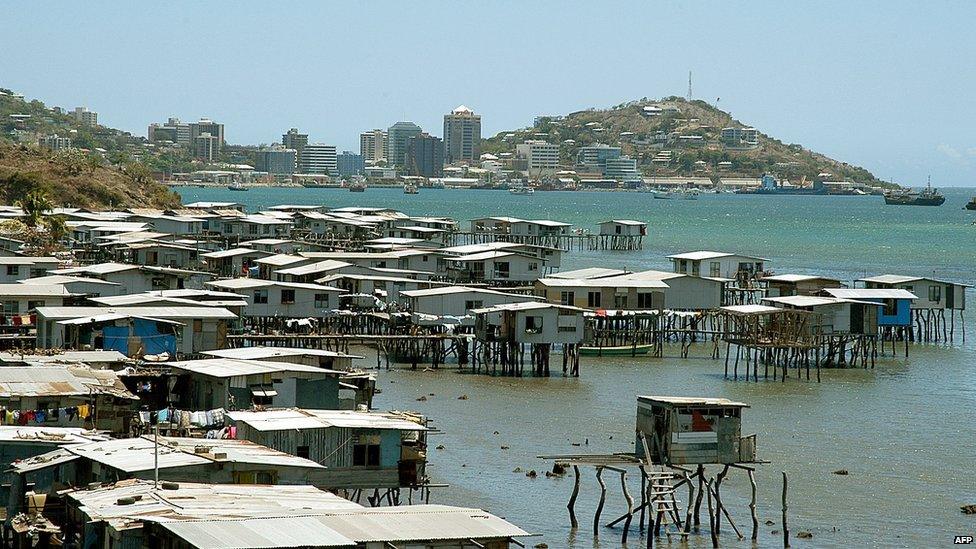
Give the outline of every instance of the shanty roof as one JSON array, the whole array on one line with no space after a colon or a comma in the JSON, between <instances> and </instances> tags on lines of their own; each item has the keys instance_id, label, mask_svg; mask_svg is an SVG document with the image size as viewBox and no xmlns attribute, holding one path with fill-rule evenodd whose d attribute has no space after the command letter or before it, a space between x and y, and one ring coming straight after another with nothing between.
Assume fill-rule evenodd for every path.
<instances>
[{"instance_id":1,"label":"shanty roof","mask_svg":"<svg viewBox=\"0 0 976 549\"><path fill-rule=\"evenodd\" d=\"M423 297L464 293L474 293L500 295L525 298L526 301L536 299L532 296L506 293L498 291L481 288L477 288L462 286L450 286L444 287L402 291L399 293L408 297Z\"/></svg>"},{"instance_id":2,"label":"shanty roof","mask_svg":"<svg viewBox=\"0 0 976 549\"><path fill-rule=\"evenodd\" d=\"M734 305L721 307L721 310L734 314L741 315L761 315L782 312L784 309L776 307L756 304L748 304L746 305Z\"/></svg>"},{"instance_id":3,"label":"shanty roof","mask_svg":"<svg viewBox=\"0 0 976 549\"><path fill-rule=\"evenodd\" d=\"M763 301L777 304L781 304L796 307L811 307L844 303L858 303L875 304L869 302L859 301L852 299L844 299L832 297L816 296L795 295L793 296L784 296L768 298L764 298Z\"/></svg>"},{"instance_id":4,"label":"shanty roof","mask_svg":"<svg viewBox=\"0 0 976 549\"><path fill-rule=\"evenodd\" d=\"M87 430L82 428L37 426L3 425L0 429L0 443L44 443L58 445L80 444L88 442L110 440L108 436L102 432Z\"/></svg>"},{"instance_id":5,"label":"shanty roof","mask_svg":"<svg viewBox=\"0 0 976 549\"><path fill-rule=\"evenodd\" d=\"M213 259L251 255L258 255L265 256L270 255L270 253L262 250L256 250L249 248L239 247L230 249L200 254L201 257Z\"/></svg>"},{"instance_id":6,"label":"shanty roof","mask_svg":"<svg viewBox=\"0 0 976 549\"><path fill-rule=\"evenodd\" d=\"M969 287L969 285L958 283L950 282L929 277L884 274L875 276L858 279L859 282L869 282L881 284L900 284L921 281L927 281L945 284L953 284L957 286L962 286Z\"/></svg>"},{"instance_id":7,"label":"shanty roof","mask_svg":"<svg viewBox=\"0 0 976 549\"><path fill-rule=\"evenodd\" d=\"M290 372L330 375L341 375L342 372L311 366L286 362L263 361L226 358L214 358L174 362L167 363L172 368L207 376L220 378Z\"/></svg>"},{"instance_id":8,"label":"shanty roof","mask_svg":"<svg viewBox=\"0 0 976 549\"><path fill-rule=\"evenodd\" d=\"M246 289L276 286L284 288L305 289L320 291L345 292L345 290L329 286L308 283L284 282L261 279L249 278L236 278L231 279L212 281L206 284L216 287L231 289Z\"/></svg>"},{"instance_id":9,"label":"shanty roof","mask_svg":"<svg viewBox=\"0 0 976 549\"><path fill-rule=\"evenodd\" d=\"M355 541L342 535L322 524L313 516L284 516L243 519L186 520L154 520L147 518L183 541L189 546L210 549L281 549L297 547L357 547Z\"/></svg>"},{"instance_id":10,"label":"shanty roof","mask_svg":"<svg viewBox=\"0 0 976 549\"><path fill-rule=\"evenodd\" d=\"M0 266L5 265L24 265L47 264L57 265L62 261L55 257L40 257L18 256L4 256L0 258Z\"/></svg>"},{"instance_id":11,"label":"shanty roof","mask_svg":"<svg viewBox=\"0 0 976 549\"><path fill-rule=\"evenodd\" d=\"M275 254L255 260L255 263L276 266L282 266L294 263L305 262L309 261L309 259L301 256L286 254Z\"/></svg>"},{"instance_id":12,"label":"shanty roof","mask_svg":"<svg viewBox=\"0 0 976 549\"><path fill-rule=\"evenodd\" d=\"M94 370L86 366L9 366L0 368L0 397L7 398L69 396L88 396L92 394L104 394L122 398L138 400L138 398L127 390L114 372L110 370Z\"/></svg>"},{"instance_id":13,"label":"shanty roof","mask_svg":"<svg viewBox=\"0 0 976 549\"><path fill-rule=\"evenodd\" d=\"M224 308L217 307L163 306L153 307L40 307L36 309L38 315L48 320L63 320L112 314L118 314L130 317L142 317L158 319L234 319L238 316Z\"/></svg>"},{"instance_id":14,"label":"shanty roof","mask_svg":"<svg viewBox=\"0 0 976 549\"><path fill-rule=\"evenodd\" d=\"M626 270L597 267L591 267L550 274L548 278L553 279L589 279L602 278L629 274L630 272Z\"/></svg>"},{"instance_id":15,"label":"shanty roof","mask_svg":"<svg viewBox=\"0 0 976 549\"><path fill-rule=\"evenodd\" d=\"M107 281L95 278L91 278L66 275L59 275L55 274L41 277L30 278L17 281L19 284L32 285L41 285L48 284L61 285L69 283L84 283L108 286L120 286L120 283Z\"/></svg>"},{"instance_id":16,"label":"shanty roof","mask_svg":"<svg viewBox=\"0 0 976 549\"><path fill-rule=\"evenodd\" d=\"M470 310L471 313L478 314L506 311L523 311L530 310L553 309L578 312L583 313L586 309L566 305L562 305L544 302L537 302L531 301L529 302L522 302L505 304L501 304L493 306Z\"/></svg>"},{"instance_id":17,"label":"shanty roof","mask_svg":"<svg viewBox=\"0 0 976 549\"><path fill-rule=\"evenodd\" d=\"M544 285L550 287L609 287L632 288L650 288L662 289L669 288L668 284L658 279L650 279L634 278L632 274L627 275L584 279L571 279L549 278L540 279L539 282Z\"/></svg>"},{"instance_id":18,"label":"shanty roof","mask_svg":"<svg viewBox=\"0 0 976 549\"><path fill-rule=\"evenodd\" d=\"M159 469L220 463L241 463L268 466L319 468L324 467L313 461L288 454L246 440L222 439L178 438L159 436ZM84 458L127 473L150 470L154 468L155 445L152 435L137 438L117 439L69 446L57 451L68 455L51 453L33 457L12 465L18 471L28 471L46 468L55 463L61 463L78 458Z\"/></svg>"},{"instance_id":19,"label":"shanty roof","mask_svg":"<svg viewBox=\"0 0 976 549\"><path fill-rule=\"evenodd\" d=\"M467 255L447 258L447 261L458 262L477 261L481 261L489 259L495 259L514 256L517 255L522 255L512 251L504 251L496 250L494 251L488 251Z\"/></svg>"},{"instance_id":20,"label":"shanty roof","mask_svg":"<svg viewBox=\"0 0 976 549\"><path fill-rule=\"evenodd\" d=\"M398 544L413 541L432 541L498 539L529 536L530 534L505 520L483 510L436 505L412 505L391 507L336 511L301 516L273 517L231 520L195 521L159 521L158 524L195 546L211 549L266 549L302 546L352 547L372 542L377 543L386 542ZM297 533L317 533L308 536L294 535Z\"/></svg>"},{"instance_id":21,"label":"shanty roof","mask_svg":"<svg viewBox=\"0 0 976 549\"><path fill-rule=\"evenodd\" d=\"M10 283L8 284L0 284L0 296L6 297L69 297L81 294L74 294L68 291L63 285L53 284L28 284Z\"/></svg>"},{"instance_id":22,"label":"shanty roof","mask_svg":"<svg viewBox=\"0 0 976 549\"><path fill-rule=\"evenodd\" d=\"M850 299L865 299L869 300L876 299L902 299L915 300L919 298L913 293L903 289L881 288L876 289L858 288L838 288L834 289L824 289L825 292L834 297Z\"/></svg>"},{"instance_id":23,"label":"shanty roof","mask_svg":"<svg viewBox=\"0 0 976 549\"><path fill-rule=\"evenodd\" d=\"M311 348L273 347L258 346L254 347L246 347L232 348L203 351L202 354L215 357L245 360L262 360L275 357L309 356L362 359L363 356L354 355L333 351Z\"/></svg>"},{"instance_id":24,"label":"shanty roof","mask_svg":"<svg viewBox=\"0 0 976 549\"><path fill-rule=\"evenodd\" d=\"M301 276L344 268L352 266L352 264L343 261L335 260L326 260L304 265L275 271L279 275Z\"/></svg>"},{"instance_id":25,"label":"shanty roof","mask_svg":"<svg viewBox=\"0 0 976 549\"><path fill-rule=\"evenodd\" d=\"M159 519L235 519L239 518L313 514L328 511L363 509L360 505L323 490L304 485L251 485L178 483L178 489L159 490L151 480L130 479L94 489L79 489L66 494L86 516L87 521L107 521L119 530L129 527L142 528L139 518L152 517ZM136 496L136 502L120 504L120 499Z\"/></svg>"},{"instance_id":26,"label":"shanty roof","mask_svg":"<svg viewBox=\"0 0 976 549\"><path fill-rule=\"evenodd\" d=\"M0 352L0 362L44 363L48 364L61 363L69 364L86 363L108 363L129 362L128 357L116 350L92 350L86 351L64 350L54 354L23 354L12 351Z\"/></svg>"},{"instance_id":27,"label":"shanty roof","mask_svg":"<svg viewBox=\"0 0 976 549\"><path fill-rule=\"evenodd\" d=\"M600 224L610 224L610 223L614 224L634 226L642 226L648 223L634 220L625 220L617 219L615 220L611 220L600 222Z\"/></svg>"},{"instance_id":28,"label":"shanty roof","mask_svg":"<svg viewBox=\"0 0 976 549\"><path fill-rule=\"evenodd\" d=\"M662 396L652 396L638 395L638 401L642 401L662 403L674 405L709 406L736 407L749 407L749 405L741 402L738 402L723 398L703 397L684 397Z\"/></svg>"},{"instance_id":29,"label":"shanty roof","mask_svg":"<svg viewBox=\"0 0 976 549\"><path fill-rule=\"evenodd\" d=\"M227 413L228 417L234 421L244 423L259 431L270 431L331 428L377 429L384 430L417 431L427 430L426 427L399 414L378 412L363 412L347 410L310 410L293 408L287 409L260 411L236 411Z\"/></svg>"},{"instance_id":30,"label":"shanty roof","mask_svg":"<svg viewBox=\"0 0 976 549\"><path fill-rule=\"evenodd\" d=\"M825 276L815 275L789 274L779 274L777 275L765 276L761 280L777 282L794 283L819 280L834 282L839 282L841 280Z\"/></svg>"},{"instance_id":31,"label":"shanty roof","mask_svg":"<svg viewBox=\"0 0 976 549\"><path fill-rule=\"evenodd\" d=\"M714 259L734 256L747 258L757 260L766 261L766 259L764 258L735 253L731 253L708 251L696 251L671 255L665 256L669 259L681 259L694 261L701 260Z\"/></svg>"}]
</instances>

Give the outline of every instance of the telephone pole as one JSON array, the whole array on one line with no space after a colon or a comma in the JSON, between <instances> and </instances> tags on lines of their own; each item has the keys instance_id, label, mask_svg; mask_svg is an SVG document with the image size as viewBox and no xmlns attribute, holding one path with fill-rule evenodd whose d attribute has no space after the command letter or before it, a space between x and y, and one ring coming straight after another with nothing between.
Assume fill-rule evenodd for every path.
<instances>
[{"instance_id":1,"label":"telephone pole","mask_svg":"<svg viewBox=\"0 0 976 549\"><path fill-rule=\"evenodd\" d=\"M692 73L693 72L689 71L688 84L687 96L687 100L690 102L692 99Z\"/></svg>"}]
</instances>

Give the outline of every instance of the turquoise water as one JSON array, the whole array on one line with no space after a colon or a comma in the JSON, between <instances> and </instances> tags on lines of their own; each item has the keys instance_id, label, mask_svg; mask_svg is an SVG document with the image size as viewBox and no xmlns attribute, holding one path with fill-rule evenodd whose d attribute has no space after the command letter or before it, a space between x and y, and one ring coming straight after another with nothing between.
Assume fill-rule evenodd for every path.
<instances>
[{"instance_id":1,"label":"turquoise water","mask_svg":"<svg viewBox=\"0 0 976 549\"><path fill-rule=\"evenodd\" d=\"M784 272L817 271L847 280L880 271L938 276L976 283L976 227L971 224L976 214L962 208L976 190L956 188L946 189L947 202L941 207L886 206L881 197L815 197L706 194L696 201L654 200L650 194L615 192L540 192L530 196L517 196L501 191L423 189L419 195L404 195L400 189L372 188L361 194L337 189L259 188L237 193L223 188L178 188L186 203L198 200L245 201L252 210L283 203L322 204L332 207L361 206L395 208L412 215L436 215L454 217L466 228L468 219L490 215L506 215L523 218L560 220L596 232L596 223L611 218L635 219L649 222L649 235L642 253L572 253L568 258L568 266L600 264L634 269L667 267L666 254L699 249L733 251L770 258L773 270Z\"/></svg>"},{"instance_id":2,"label":"turquoise water","mask_svg":"<svg viewBox=\"0 0 976 549\"><path fill-rule=\"evenodd\" d=\"M976 502L976 368L976 337L970 321L966 343L913 346L910 357L883 357L874 370L825 370L822 384L797 380L748 382L723 380L721 362L710 360L706 349L694 348L690 359L680 359L673 348L662 358L583 358L581 379L513 379L461 374L449 368L434 372L380 371L376 404L379 408L414 409L429 415L442 432L431 437L431 469L436 481L451 485L433 495L436 502L486 508L539 535L527 545L545 542L551 547L620 547L619 529L601 529L599 539L593 536L592 519L597 489L592 470L586 470L577 509L581 528L572 532L565 508L572 486L572 479L547 479L541 473L551 465L535 458L538 454L632 451L636 394L719 396L747 402L743 431L758 434L759 456L772 462L758 470L760 521L773 520L778 524L761 526L758 547L780 547L780 471L790 474L790 530L813 532L812 540L792 539L793 547L938 547L951 545L952 536L976 533L976 518L961 514L959 505ZM280 203L323 203L329 206L389 206L413 214L451 216L462 221L484 214L557 219L588 228L607 218L648 220L650 236L641 253L571 252L563 268L598 265L637 268L666 268L665 253L703 248L738 251L768 257L777 272L823 272L849 280L871 273L931 274L976 283L976 228L970 224L976 213L961 210L972 190L948 189L946 205L937 208L884 206L881 197L772 197L705 195L698 201L665 201L634 193L539 193L527 198L496 191L427 190L409 197L394 189L371 189L362 194L320 189L255 189L246 193L192 188L182 190L185 200L245 200L252 209ZM725 526L721 546L749 547L748 483L745 474L733 472L723 486L723 499L747 539L741 542ZM609 492L604 524L624 511L618 476L606 473ZM708 535L691 537L689 547L710 547ZM541 472L534 481L512 470L517 467ZM628 547L646 545L634 528ZM836 469L848 469L849 476L832 475Z\"/></svg>"}]
</instances>

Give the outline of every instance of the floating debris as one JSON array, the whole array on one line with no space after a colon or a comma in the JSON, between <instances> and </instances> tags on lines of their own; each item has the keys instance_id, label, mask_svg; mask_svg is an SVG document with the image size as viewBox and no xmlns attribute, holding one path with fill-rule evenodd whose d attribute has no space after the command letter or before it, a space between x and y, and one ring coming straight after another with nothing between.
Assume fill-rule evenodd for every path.
<instances>
[{"instance_id":1,"label":"floating debris","mask_svg":"<svg viewBox=\"0 0 976 549\"><path fill-rule=\"evenodd\" d=\"M841 469L833 471L833 474L843 476L845 476L849 475L849 471L846 469Z\"/></svg>"}]
</instances>

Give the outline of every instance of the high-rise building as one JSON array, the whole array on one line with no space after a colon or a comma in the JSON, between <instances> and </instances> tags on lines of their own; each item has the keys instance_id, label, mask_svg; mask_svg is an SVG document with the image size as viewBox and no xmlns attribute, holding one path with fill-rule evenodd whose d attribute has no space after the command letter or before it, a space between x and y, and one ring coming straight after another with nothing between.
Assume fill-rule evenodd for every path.
<instances>
[{"instance_id":1,"label":"high-rise building","mask_svg":"<svg viewBox=\"0 0 976 549\"><path fill-rule=\"evenodd\" d=\"M76 107L70 114L76 122L84 126L93 127L97 126L97 113L89 110L85 107Z\"/></svg>"},{"instance_id":2,"label":"high-rise building","mask_svg":"<svg viewBox=\"0 0 976 549\"><path fill-rule=\"evenodd\" d=\"M182 123L178 118L170 117L167 122L162 124L156 123L150 124L148 131L148 141L155 143L169 141L187 147L190 145L190 128L189 124Z\"/></svg>"},{"instance_id":3,"label":"high-rise building","mask_svg":"<svg viewBox=\"0 0 976 549\"><path fill-rule=\"evenodd\" d=\"M339 175L343 177L348 177L354 175L363 175L365 172L365 162L363 155L354 153L350 151L344 151L337 156L337 166Z\"/></svg>"},{"instance_id":4,"label":"high-rise building","mask_svg":"<svg viewBox=\"0 0 976 549\"><path fill-rule=\"evenodd\" d=\"M295 173L297 160L297 152L293 149L282 146L274 146L270 148L258 150L255 154L255 170L261 172L266 172L270 174L281 175L291 174Z\"/></svg>"},{"instance_id":5,"label":"high-rise building","mask_svg":"<svg viewBox=\"0 0 976 549\"><path fill-rule=\"evenodd\" d=\"M405 122L401 121L396 123L387 130L387 159L388 165L400 167L406 167L406 156L409 139L422 133L422 129L417 125L411 122Z\"/></svg>"},{"instance_id":6,"label":"high-rise building","mask_svg":"<svg viewBox=\"0 0 976 549\"><path fill-rule=\"evenodd\" d=\"M336 148L334 145L329 145L318 143L310 143L305 146L298 158L298 167L300 173L311 174L337 174L338 170Z\"/></svg>"},{"instance_id":7,"label":"high-rise building","mask_svg":"<svg viewBox=\"0 0 976 549\"><path fill-rule=\"evenodd\" d=\"M626 156L621 156L614 158L608 158L605 162L602 173L605 178L621 181L638 181L642 180L642 175L637 168L636 160Z\"/></svg>"},{"instance_id":8,"label":"high-rise building","mask_svg":"<svg viewBox=\"0 0 976 549\"><path fill-rule=\"evenodd\" d=\"M42 147L55 151L63 150L71 148L71 139L67 137L61 137L56 134L51 135L40 138L38 144Z\"/></svg>"},{"instance_id":9,"label":"high-rise building","mask_svg":"<svg viewBox=\"0 0 976 549\"><path fill-rule=\"evenodd\" d=\"M577 154L576 165L585 171L602 172L606 166L608 160L620 158L622 152L620 147L614 147L604 144L598 144L594 145L581 147Z\"/></svg>"},{"instance_id":10,"label":"high-rise building","mask_svg":"<svg viewBox=\"0 0 976 549\"><path fill-rule=\"evenodd\" d=\"M408 139L406 159L406 172L413 176L432 177L442 177L444 161L444 144L441 139L425 133L421 133Z\"/></svg>"},{"instance_id":11,"label":"high-rise building","mask_svg":"<svg viewBox=\"0 0 976 549\"><path fill-rule=\"evenodd\" d=\"M224 124L215 122L209 119L202 118L197 122L188 124L189 130L189 139L192 141L201 134L208 133L212 136L217 138L218 142L218 153L225 143Z\"/></svg>"},{"instance_id":12,"label":"high-rise building","mask_svg":"<svg viewBox=\"0 0 976 549\"><path fill-rule=\"evenodd\" d=\"M476 164L480 159L481 123L481 116L476 114L466 106L460 105L449 114L444 116L444 136L445 160L447 164L461 163Z\"/></svg>"},{"instance_id":13,"label":"high-rise building","mask_svg":"<svg viewBox=\"0 0 976 549\"><path fill-rule=\"evenodd\" d=\"M191 142L191 153L194 158L208 162L213 162L217 159L220 149L220 140L217 136L213 135L208 132L204 132L195 136Z\"/></svg>"},{"instance_id":14,"label":"high-rise building","mask_svg":"<svg viewBox=\"0 0 976 549\"><path fill-rule=\"evenodd\" d=\"M551 144L540 140L529 140L516 146L516 155L520 158L525 160L529 172L545 172L554 171L559 164L559 146L555 144Z\"/></svg>"},{"instance_id":15,"label":"high-rise building","mask_svg":"<svg viewBox=\"0 0 976 549\"><path fill-rule=\"evenodd\" d=\"M379 161L385 159L387 154L387 133L379 128L373 130L361 133L360 138L360 153L363 157L366 163L374 164Z\"/></svg>"},{"instance_id":16,"label":"high-rise building","mask_svg":"<svg viewBox=\"0 0 976 549\"><path fill-rule=\"evenodd\" d=\"M299 133L298 128L292 128L282 135L282 145L287 149L292 149L296 151L299 156L301 152L308 143L308 134Z\"/></svg>"}]
</instances>

